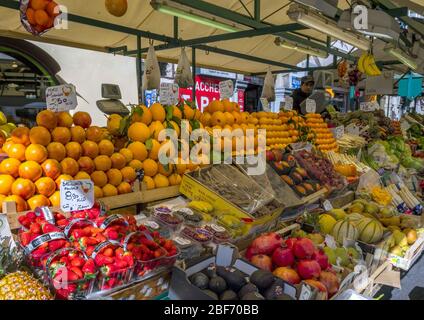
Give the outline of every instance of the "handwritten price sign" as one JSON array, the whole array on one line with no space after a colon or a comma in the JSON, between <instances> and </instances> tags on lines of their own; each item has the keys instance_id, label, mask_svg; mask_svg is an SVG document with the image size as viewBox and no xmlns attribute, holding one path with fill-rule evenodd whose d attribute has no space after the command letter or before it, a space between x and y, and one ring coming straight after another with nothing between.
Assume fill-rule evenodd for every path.
<instances>
[{"instance_id":1,"label":"handwritten price sign","mask_svg":"<svg viewBox=\"0 0 424 320\"><path fill-rule=\"evenodd\" d=\"M219 83L219 88L220 98L223 99L228 99L232 97L234 93L234 85L232 80L226 80L228 81L223 81Z\"/></svg>"},{"instance_id":2,"label":"handwritten price sign","mask_svg":"<svg viewBox=\"0 0 424 320\"><path fill-rule=\"evenodd\" d=\"M60 188L60 206L62 211L66 212L84 210L92 208L94 204L94 183L90 180L74 180L72 181L62 181Z\"/></svg>"},{"instance_id":3,"label":"handwritten price sign","mask_svg":"<svg viewBox=\"0 0 424 320\"><path fill-rule=\"evenodd\" d=\"M178 103L179 86L177 84L171 83L161 83L160 88L160 103L163 105L174 105Z\"/></svg>"},{"instance_id":4,"label":"handwritten price sign","mask_svg":"<svg viewBox=\"0 0 424 320\"><path fill-rule=\"evenodd\" d=\"M316 101L312 99L307 98L306 101L306 112L309 113L315 113L316 111Z\"/></svg>"},{"instance_id":5,"label":"handwritten price sign","mask_svg":"<svg viewBox=\"0 0 424 320\"><path fill-rule=\"evenodd\" d=\"M46 99L47 109L57 112L73 110L77 107L77 100L76 89L74 85L70 84L63 85L51 87L46 88Z\"/></svg>"}]
</instances>

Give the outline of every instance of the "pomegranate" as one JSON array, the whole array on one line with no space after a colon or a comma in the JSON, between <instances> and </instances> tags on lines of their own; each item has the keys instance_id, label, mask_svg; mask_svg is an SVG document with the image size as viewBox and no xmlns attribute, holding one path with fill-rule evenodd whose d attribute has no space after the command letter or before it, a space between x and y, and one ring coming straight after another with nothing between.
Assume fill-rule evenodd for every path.
<instances>
[{"instance_id":1,"label":"pomegranate","mask_svg":"<svg viewBox=\"0 0 424 320\"><path fill-rule=\"evenodd\" d=\"M338 278L333 272L323 271L320 274L319 278L320 282L324 284L330 297L334 295L339 289L340 283Z\"/></svg>"},{"instance_id":2,"label":"pomegranate","mask_svg":"<svg viewBox=\"0 0 424 320\"><path fill-rule=\"evenodd\" d=\"M260 254L261 255L256 255L252 257L251 262L257 267L264 270L271 271L272 271L272 261L270 257L269 256Z\"/></svg>"},{"instance_id":3,"label":"pomegranate","mask_svg":"<svg viewBox=\"0 0 424 320\"><path fill-rule=\"evenodd\" d=\"M282 267L291 266L293 265L295 261L294 256L292 252L292 249L289 248L279 247L274 252L272 256L272 260L274 264L278 267Z\"/></svg>"},{"instance_id":4,"label":"pomegranate","mask_svg":"<svg viewBox=\"0 0 424 320\"><path fill-rule=\"evenodd\" d=\"M266 158L268 162L272 162L275 161L275 157L274 153L270 150L267 150L266 153Z\"/></svg>"},{"instance_id":5,"label":"pomegranate","mask_svg":"<svg viewBox=\"0 0 424 320\"><path fill-rule=\"evenodd\" d=\"M276 249L281 246L282 242L282 238L278 234L274 233L269 233L262 235L254 240L251 245L252 249L252 251L256 254L262 254L271 255L274 251Z\"/></svg>"},{"instance_id":6,"label":"pomegranate","mask_svg":"<svg viewBox=\"0 0 424 320\"><path fill-rule=\"evenodd\" d=\"M313 242L310 239L306 238L301 238L294 243L293 248L293 252L295 256L299 259L310 259L315 251L315 246Z\"/></svg>"},{"instance_id":7,"label":"pomegranate","mask_svg":"<svg viewBox=\"0 0 424 320\"><path fill-rule=\"evenodd\" d=\"M287 247L291 249L297 241L297 239L295 238L290 238L286 240L285 239L285 243Z\"/></svg>"},{"instance_id":8,"label":"pomegranate","mask_svg":"<svg viewBox=\"0 0 424 320\"><path fill-rule=\"evenodd\" d=\"M299 275L300 275L302 279L310 279L317 278L319 277L321 272L321 268L317 261L313 260L302 260L304 261L300 261L297 265L297 271Z\"/></svg>"},{"instance_id":9,"label":"pomegranate","mask_svg":"<svg viewBox=\"0 0 424 320\"><path fill-rule=\"evenodd\" d=\"M316 251L313 255L313 260L317 261L323 271L329 268L330 266L327 255L324 252L320 251Z\"/></svg>"},{"instance_id":10,"label":"pomegranate","mask_svg":"<svg viewBox=\"0 0 424 320\"><path fill-rule=\"evenodd\" d=\"M246 250L245 254L246 260L247 258L250 262L252 258L255 254L255 253L252 247L253 246L249 246Z\"/></svg>"},{"instance_id":11,"label":"pomegranate","mask_svg":"<svg viewBox=\"0 0 424 320\"><path fill-rule=\"evenodd\" d=\"M276 269L275 269L273 273L276 277L280 278L288 283L293 284L291 285L299 284L301 281L301 279L298 274L295 270L287 267L280 267Z\"/></svg>"},{"instance_id":12,"label":"pomegranate","mask_svg":"<svg viewBox=\"0 0 424 320\"><path fill-rule=\"evenodd\" d=\"M304 281L306 283L312 287L317 289L319 291L323 293L324 293L324 300L327 300L328 298L328 294L327 289L325 285L319 281L311 279L308 279Z\"/></svg>"}]
</instances>

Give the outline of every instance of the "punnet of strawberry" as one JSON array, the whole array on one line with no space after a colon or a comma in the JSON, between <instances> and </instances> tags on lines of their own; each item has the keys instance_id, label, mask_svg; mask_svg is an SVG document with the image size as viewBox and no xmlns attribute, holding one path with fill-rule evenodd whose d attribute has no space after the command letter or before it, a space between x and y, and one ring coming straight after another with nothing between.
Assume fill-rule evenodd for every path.
<instances>
[{"instance_id":1,"label":"punnet of strawberry","mask_svg":"<svg viewBox=\"0 0 424 320\"><path fill-rule=\"evenodd\" d=\"M124 250L124 248L117 242L106 241L97 246L91 256L94 260L95 264L99 269L100 272L98 278L98 288L101 290L107 290L126 284L132 280L134 265L134 258L132 253Z\"/></svg>"},{"instance_id":2,"label":"punnet of strawberry","mask_svg":"<svg viewBox=\"0 0 424 320\"><path fill-rule=\"evenodd\" d=\"M46 264L46 270L51 288L56 294L56 299L71 299L79 297L84 297L91 293L94 287L95 280L98 272L94 259L90 258L82 251L72 248L64 248L66 249L59 250L48 257Z\"/></svg>"},{"instance_id":3,"label":"punnet of strawberry","mask_svg":"<svg viewBox=\"0 0 424 320\"><path fill-rule=\"evenodd\" d=\"M104 230L103 235L109 240L115 241L119 241L127 235L130 231L130 225L125 217L121 215L115 214L116 215L111 215L107 217L103 216L96 218L94 221L97 227Z\"/></svg>"},{"instance_id":4,"label":"punnet of strawberry","mask_svg":"<svg viewBox=\"0 0 424 320\"><path fill-rule=\"evenodd\" d=\"M32 227L37 229L37 224L40 225L46 222L46 219L44 215L33 211L30 211L25 214L18 217L18 221L23 228L26 229L30 229L31 225L35 224L36 225ZM60 228L65 228L70 222L70 220L65 217L62 213L57 212L53 212L52 214L51 212L52 218L53 219L48 219L50 223L55 225Z\"/></svg>"}]
</instances>

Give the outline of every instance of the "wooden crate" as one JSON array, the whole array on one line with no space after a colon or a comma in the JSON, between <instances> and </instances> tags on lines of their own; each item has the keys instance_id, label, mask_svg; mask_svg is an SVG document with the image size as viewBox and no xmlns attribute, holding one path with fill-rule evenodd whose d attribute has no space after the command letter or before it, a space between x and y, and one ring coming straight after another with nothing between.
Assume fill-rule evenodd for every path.
<instances>
[{"instance_id":1,"label":"wooden crate","mask_svg":"<svg viewBox=\"0 0 424 320\"><path fill-rule=\"evenodd\" d=\"M404 257L397 256L392 254L389 255L389 260L392 265L397 268L401 269L405 271L408 271L419 257L422 255L424 248L424 234L422 234L417 240L409 249L406 253Z\"/></svg>"}]
</instances>

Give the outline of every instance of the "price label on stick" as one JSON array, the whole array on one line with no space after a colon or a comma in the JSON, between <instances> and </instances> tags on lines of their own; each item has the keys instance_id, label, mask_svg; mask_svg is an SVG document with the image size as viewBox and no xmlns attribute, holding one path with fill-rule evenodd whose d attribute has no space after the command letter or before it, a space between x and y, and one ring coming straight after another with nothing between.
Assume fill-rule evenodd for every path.
<instances>
[{"instance_id":1,"label":"price label on stick","mask_svg":"<svg viewBox=\"0 0 424 320\"><path fill-rule=\"evenodd\" d=\"M291 96L287 96L286 95L285 100L284 110L289 111L291 111L293 108L293 98Z\"/></svg>"},{"instance_id":2,"label":"price label on stick","mask_svg":"<svg viewBox=\"0 0 424 320\"><path fill-rule=\"evenodd\" d=\"M173 83L161 83L160 88L160 103L163 105L174 105L178 103L179 87L177 84Z\"/></svg>"},{"instance_id":3,"label":"price label on stick","mask_svg":"<svg viewBox=\"0 0 424 320\"><path fill-rule=\"evenodd\" d=\"M323 207L325 211L330 211L334 208L333 207L330 201L329 200L325 200L323 203Z\"/></svg>"},{"instance_id":4,"label":"price label on stick","mask_svg":"<svg viewBox=\"0 0 424 320\"><path fill-rule=\"evenodd\" d=\"M268 112L272 112L271 111L269 107L269 103L267 99L265 98L260 98L261 103L264 111Z\"/></svg>"},{"instance_id":5,"label":"price label on stick","mask_svg":"<svg viewBox=\"0 0 424 320\"><path fill-rule=\"evenodd\" d=\"M51 110L55 112L67 111L75 109L77 106L77 100L76 89L74 85L70 84L66 84L64 85L49 87L46 90L46 101L47 109Z\"/></svg>"},{"instance_id":6,"label":"price label on stick","mask_svg":"<svg viewBox=\"0 0 424 320\"><path fill-rule=\"evenodd\" d=\"M66 212L83 210L90 209L94 206L94 183L90 180L74 180L72 181L62 181L60 187L60 207L62 211Z\"/></svg>"},{"instance_id":7,"label":"price label on stick","mask_svg":"<svg viewBox=\"0 0 424 320\"><path fill-rule=\"evenodd\" d=\"M315 113L316 111L316 101L312 99L307 98L306 101L306 112L309 113Z\"/></svg>"},{"instance_id":8,"label":"price label on stick","mask_svg":"<svg viewBox=\"0 0 424 320\"><path fill-rule=\"evenodd\" d=\"M344 128L343 124L342 126L339 126L335 128L330 129L332 132L335 139L341 139L343 137L345 128Z\"/></svg>"},{"instance_id":9,"label":"price label on stick","mask_svg":"<svg viewBox=\"0 0 424 320\"><path fill-rule=\"evenodd\" d=\"M229 80L225 81L219 82L219 87L220 99L228 99L232 97L234 93L234 85L232 80Z\"/></svg>"}]
</instances>

